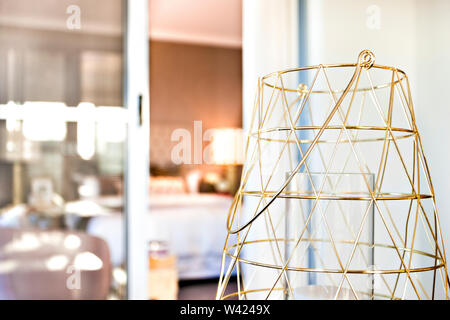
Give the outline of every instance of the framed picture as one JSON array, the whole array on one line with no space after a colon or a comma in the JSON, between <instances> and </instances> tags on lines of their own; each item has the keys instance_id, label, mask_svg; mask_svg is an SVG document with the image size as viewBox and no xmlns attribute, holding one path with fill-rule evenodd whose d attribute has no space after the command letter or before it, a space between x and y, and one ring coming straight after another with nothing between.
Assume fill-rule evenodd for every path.
<instances>
[{"instance_id":1,"label":"framed picture","mask_svg":"<svg viewBox=\"0 0 450 320\"><path fill-rule=\"evenodd\" d=\"M52 201L53 195L53 183L51 179L44 177L36 178L31 179L31 192L29 200L31 205L50 205Z\"/></svg>"}]
</instances>

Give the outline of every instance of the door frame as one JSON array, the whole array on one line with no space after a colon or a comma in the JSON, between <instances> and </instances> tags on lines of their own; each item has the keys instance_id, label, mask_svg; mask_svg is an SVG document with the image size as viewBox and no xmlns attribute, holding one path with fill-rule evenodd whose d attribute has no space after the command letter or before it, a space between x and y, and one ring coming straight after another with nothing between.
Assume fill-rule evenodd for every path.
<instances>
[{"instance_id":1,"label":"door frame","mask_svg":"<svg viewBox=\"0 0 450 320\"><path fill-rule=\"evenodd\" d=\"M147 246L145 232L145 224L149 208L148 184L150 163L149 158L149 125L150 121L149 106L149 48L148 25L148 0L124 0L124 105L128 112L128 122L126 150L126 157L124 169L125 202L125 229L127 284L127 298L134 300L148 299L148 269Z\"/></svg>"}]
</instances>

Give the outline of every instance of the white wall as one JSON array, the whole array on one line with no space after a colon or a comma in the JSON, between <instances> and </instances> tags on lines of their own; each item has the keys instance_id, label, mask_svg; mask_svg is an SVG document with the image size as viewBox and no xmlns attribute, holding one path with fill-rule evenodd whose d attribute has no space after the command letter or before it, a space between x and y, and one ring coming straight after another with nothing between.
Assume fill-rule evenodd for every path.
<instances>
[{"instance_id":1,"label":"white wall","mask_svg":"<svg viewBox=\"0 0 450 320\"><path fill-rule=\"evenodd\" d=\"M246 132L250 125L258 78L277 70L281 70L298 65L298 0L243 0L243 7L243 126ZM266 287L271 287L277 275L277 271L271 270L264 270L260 269L249 285L253 272L245 272L247 289ZM252 225L248 240L258 238L263 239L267 237L263 216ZM247 197L244 201L244 215L250 216L254 213L258 199L254 197ZM260 181L253 176L248 180L247 189L260 190ZM271 215L275 213L273 219L277 222L277 214L282 213L278 203L271 206ZM272 180L273 185L281 186L285 176L278 176ZM264 247L257 252L252 250L251 255L267 254ZM250 298L265 298L268 292L264 292L259 295L254 295Z\"/></svg>"},{"instance_id":2,"label":"white wall","mask_svg":"<svg viewBox=\"0 0 450 320\"><path fill-rule=\"evenodd\" d=\"M417 76L414 80L417 86L414 94L416 115L419 128L422 138L435 190L438 209L448 258L450 247L450 198L448 194L450 187L450 132L449 122L450 118L450 36L448 32L450 28L450 1L442 0L421 1L416 0L416 25L414 30L417 39L415 48L416 56Z\"/></svg>"},{"instance_id":3,"label":"white wall","mask_svg":"<svg viewBox=\"0 0 450 320\"><path fill-rule=\"evenodd\" d=\"M243 0L243 65L243 125L246 130L249 125L256 91L258 78L274 71L281 70L298 65L298 1L294 0Z\"/></svg>"}]
</instances>

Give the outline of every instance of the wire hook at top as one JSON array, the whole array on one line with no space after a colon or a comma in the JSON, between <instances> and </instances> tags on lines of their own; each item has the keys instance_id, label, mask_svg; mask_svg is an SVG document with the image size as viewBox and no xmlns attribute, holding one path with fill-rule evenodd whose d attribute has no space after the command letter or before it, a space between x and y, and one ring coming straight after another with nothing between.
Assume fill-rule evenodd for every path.
<instances>
[{"instance_id":1,"label":"wire hook at top","mask_svg":"<svg viewBox=\"0 0 450 320\"><path fill-rule=\"evenodd\" d=\"M361 51L361 52L358 57L358 65L359 65L364 68L367 69L371 68L374 64L375 60L375 55L371 51L366 49L366 50Z\"/></svg>"}]
</instances>

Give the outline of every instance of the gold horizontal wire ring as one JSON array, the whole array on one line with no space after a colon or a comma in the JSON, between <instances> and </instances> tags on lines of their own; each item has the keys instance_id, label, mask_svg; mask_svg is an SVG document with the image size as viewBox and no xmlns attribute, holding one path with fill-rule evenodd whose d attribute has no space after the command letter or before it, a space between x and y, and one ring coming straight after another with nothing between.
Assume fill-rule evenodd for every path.
<instances>
[{"instance_id":1,"label":"gold horizontal wire ring","mask_svg":"<svg viewBox=\"0 0 450 320\"><path fill-rule=\"evenodd\" d=\"M416 136L416 131L408 128L399 128L395 127L391 128L375 126L354 126L348 125L346 126L329 126L325 128L325 131L330 130L344 130L342 129L351 130L374 131L384 132L389 130L400 133L395 139L398 140L410 138ZM314 141L310 139L291 139L273 138L265 137L264 134L283 132L288 132L293 129L289 127L275 127L273 128L261 129L255 132L250 133L251 138L265 141L287 143L310 143ZM371 142L393 140L391 136L384 137L372 138L361 138L353 139L350 141L354 143L363 142ZM293 126L294 131L309 130L318 130L322 127L316 126ZM337 143L336 140L327 139L319 140L316 143ZM349 139L341 139L338 143L348 143Z\"/></svg>"},{"instance_id":2,"label":"gold horizontal wire ring","mask_svg":"<svg viewBox=\"0 0 450 320\"><path fill-rule=\"evenodd\" d=\"M264 292L277 291L282 291L287 292L287 288L282 288L276 287L278 288L263 288L259 289L243 290L239 293L240 292L234 292L224 296L220 299L225 300L235 297L240 295L244 295L252 293ZM394 300L402 300L401 298L397 297L393 297L390 295L383 294L372 292L366 292L358 290L354 291L359 295L364 295L370 297L374 296L374 297L391 299Z\"/></svg>"},{"instance_id":3,"label":"gold horizontal wire ring","mask_svg":"<svg viewBox=\"0 0 450 320\"><path fill-rule=\"evenodd\" d=\"M373 198L368 194L364 196L352 195L353 193L328 194L322 192L319 197L315 196L312 192L302 192L286 191L279 194L278 198L291 199L297 199L340 200L370 201L373 199L382 201L399 200L426 199L432 198L432 194L423 194L401 193L376 193ZM241 190L243 195L258 197L273 197L278 191L265 191L265 192L249 190Z\"/></svg>"},{"instance_id":4,"label":"gold horizontal wire ring","mask_svg":"<svg viewBox=\"0 0 450 320\"><path fill-rule=\"evenodd\" d=\"M346 139L339 140L340 144L352 142L353 143L370 142L385 141L393 141L394 139L390 136L386 138L366 138L354 139L350 140ZM279 139L267 138L259 137L260 141L272 142L285 143L297 143L297 141L298 140L285 139ZM406 134L394 138L397 140L400 140L415 137L415 134ZM336 140L320 140L320 139L315 142L322 144L331 143L335 144L339 141ZM308 144L314 141L310 139L299 139L298 143L303 144ZM254 135L252 138L256 138Z\"/></svg>"},{"instance_id":5,"label":"gold horizontal wire ring","mask_svg":"<svg viewBox=\"0 0 450 320\"><path fill-rule=\"evenodd\" d=\"M363 270L358 270L348 269L345 273L352 274L395 274L410 273L432 271L445 267L444 261L439 257L435 255L415 249L413 249L398 247L398 250L404 252L409 252L430 258L435 259L437 263L430 266L406 269L385 269L371 270L367 269ZM299 239L290 239L278 238L276 239L268 239L238 242L226 248L226 253L229 257L242 263L265 268L269 268L278 270L282 270L284 266L266 263L244 259L231 253L231 250L238 246L245 244L251 244L273 242L295 242ZM340 269L312 268L300 267L286 266L287 271L305 272L342 274L345 272ZM366 246L372 248L376 247L381 248L395 249L395 246L384 244L372 244L365 242L358 242L357 245ZM331 240L321 239L314 239L306 238L300 240L303 242L312 242L331 243ZM350 240L342 240L338 241L334 240L335 243L348 244L354 244L354 241Z\"/></svg>"},{"instance_id":6,"label":"gold horizontal wire ring","mask_svg":"<svg viewBox=\"0 0 450 320\"><path fill-rule=\"evenodd\" d=\"M368 126L353 126L349 125L343 126L335 126L331 125L326 127L326 130L337 130L341 129L356 130L370 130L385 131L390 130L394 132L400 132L415 133L415 131L411 129L405 128L392 127ZM260 129L256 132L252 132L253 135L257 135L259 133L263 133L283 131L288 131L292 130L291 127L276 127L272 128ZM317 130L321 129L321 126L294 126L293 128L295 130Z\"/></svg>"},{"instance_id":7,"label":"gold horizontal wire ring","mask_svg":"<svg viewBox=\"0 0 450 320\"><path fill-rule=\"evenodd\" d=\"M306 89L300 89L287 88L268 83L267 80L269 79L278 77L280 75L293 72L312 70L323 68L327 69L336 68L345 68L356 67L358 64L330 64L328 65L319 65L308 67L294 68L281 71L269 74L261 78L262 83L263 85L274 89L288 92L303 93L307 94L310 91ZM387 66L377 65L373 64L372 68L378 69L389 70L397 72L402 75L396 80L392 82L389 82L371 87L364 87L356 89L356 92L362 92L382 89L384 88L388 88L399 83L407 78L406 73L403 71L397 68ZM328 94L331 92L334 93L343 93L346 89L334 90L325 89L327 90L312 90L311 93ZM354 92L354 89L351 89L347 92Z\"/></svg>"}]
</instances>

